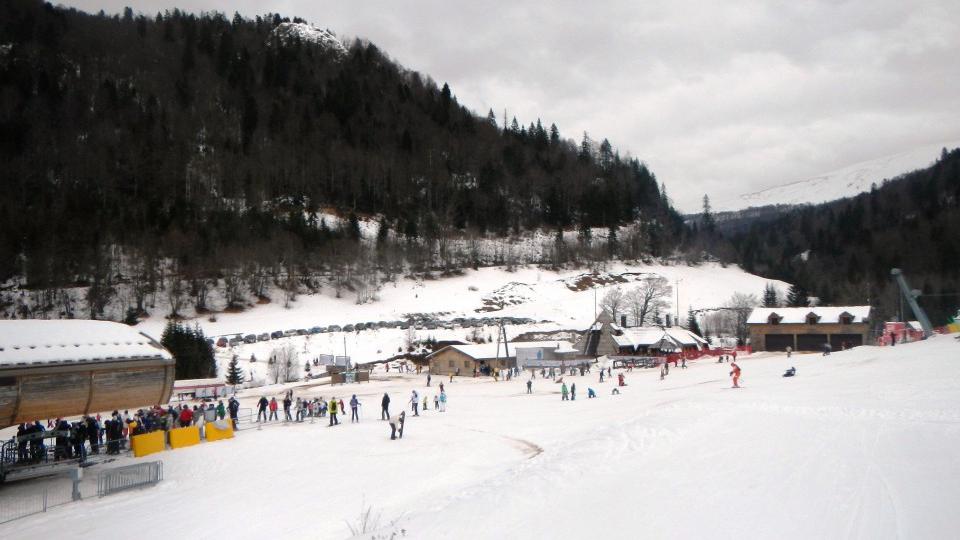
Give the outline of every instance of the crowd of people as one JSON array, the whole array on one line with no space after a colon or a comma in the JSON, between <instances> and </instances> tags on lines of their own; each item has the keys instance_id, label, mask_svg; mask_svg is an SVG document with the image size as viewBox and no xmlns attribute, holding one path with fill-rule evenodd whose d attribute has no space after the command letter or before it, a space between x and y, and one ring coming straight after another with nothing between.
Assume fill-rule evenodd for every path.
<instances>
[{"instance_id":1,"label":"crowd of people","mask_svg":"<svg viewBox=\"0 0 960 540\"><path fill-rule=\"evenodd\" d=\"M232 396L226 404L222 401L196 405L170 405L165 408L158 406L138 410L132 415L128 409L122 412L114 410L107 418L100 414L83 416L72 422L64 418L48 419L46 424L38 420L31 423L19 424L14 440L17 447L17 463L36 463L47 460L79 459L84 460L91 454L118 454L127 448L130 437L159 430L168 431L175 428L197 425L202 429L204 424L224 419L228 413L236 429L239 402ZM53 438L53 445L48 444Z\"/></svg>"}]
</instances>

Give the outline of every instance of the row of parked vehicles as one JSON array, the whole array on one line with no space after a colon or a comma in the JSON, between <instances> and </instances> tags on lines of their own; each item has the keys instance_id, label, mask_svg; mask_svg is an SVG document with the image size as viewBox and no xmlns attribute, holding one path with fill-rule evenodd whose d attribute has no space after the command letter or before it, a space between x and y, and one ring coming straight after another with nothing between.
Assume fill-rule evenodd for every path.
<instances>
[{"instance_id":1,"label":"row of parked vehicles","mask_svg":"<svg viewBox=\"0 0 960 540\"><path fill-rule=\"evenodd\" d=\"M398 328L404 330L411 328L418 330L427 330L483 327L497 324L501 319L506 324L527 324L534 323L534 319L515 317L494 318L490 317L476 318L464 318L460 317L447 321L425 318L410 319L406 321L392 321L364 322L344 325L316 326L306 329L292 329L283 331L279 330L267 333L227 336L221 336L214 344L219 347L233 347L244 343L249 344L295 336L337 332L357 332L369 330Z\"/></svg>"}]
</instances>

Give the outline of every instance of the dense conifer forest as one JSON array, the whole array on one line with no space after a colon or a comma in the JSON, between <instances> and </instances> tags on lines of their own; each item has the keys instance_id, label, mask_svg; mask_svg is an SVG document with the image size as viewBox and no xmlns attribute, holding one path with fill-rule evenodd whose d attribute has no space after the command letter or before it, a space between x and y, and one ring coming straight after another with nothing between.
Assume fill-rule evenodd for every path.
<instances>
[{"instance_id":1,"label":"dense conifer forest","mask_svg":"<svg viewBox=\"0 0 960 540\"><path fill-rule=\"evenodd\" d=\"M556 125L474 114L459 104L451 88L398 65L372 43L360 40L345 45L315 42L287 29L304 21L272 14L252 19L215 13L196 15L177 10L146 16L127 9L122 16L92 15L31 0L7 0L0 5L0 173L0 279L19 276L30 289L82 284L98 287L116 280L162 282L165 270L190 280L217 278L250 263L300 275L358 258L358 217L378 220L379 246L394 244L405 251L390 260L430 267L439 241L457 233L501 237L535 229L553 231L640 224L631 252L657 255L678 239L684 227L651 172L638 159L620 156L607 140L564 139ZM324 211L338 213L349 226L331 227L320 218Z\"/></svg>"},{"instance_id":2,"label":"dense conifer forest","mask_svg":"<svg viewBox=\"0 0 960 540\"><path fill-rule=\"evenodd\" d=\"M476 114L459 104L452 88L398 65L372 43L359 39L345 44L299 20L273 14L250 18L215 13L87 14L34 0L0 1L0 251L0 282L27 299L0 297L4 316L104 316L106 305L119 302L133 323L161 293L174 316L188 304L203 313L211 290L238 307L277 285L289 299L324 282L357 291L389 275L518 262L501 254L485 262L477 255L476 239L495 242L536 231L547 238L542 252L525 261L552 264L667 256L695 264L707 257L741 265L748 271L798 284L795 293L818 297L823 303L872 303L881 319L895 315L899 303L888 272L898 266L924 295L920 301L940 323L960 304L960 152L944 152L940 162L849 199L748 217L729 228L717 225L704 196L705 213L686 226L654 175L638 158L620 155L609 141L564 137L557 126L538 119L526 125L503 113ZM606 230L601 242L591 242L596 229ZM80 287L83 299L64 292Z\"/></svg>"}]
</instances>

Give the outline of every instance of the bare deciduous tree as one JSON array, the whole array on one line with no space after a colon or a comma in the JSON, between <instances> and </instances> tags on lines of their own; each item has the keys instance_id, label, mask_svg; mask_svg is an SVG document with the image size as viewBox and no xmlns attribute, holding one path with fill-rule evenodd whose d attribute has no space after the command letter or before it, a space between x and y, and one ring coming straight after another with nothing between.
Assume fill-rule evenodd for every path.
<instances>
[{"instance_id":1,"label":"bare deciduous tree","mask_svg":"<svg viewBox=\"0 0 960 540\"><path fill-rule=\"evenodd\" d=\"M728 302L726 307L733 311L735 319L735 333L739 344L745 343L747 336L747 320L752 310L760 305L760 301L756 295L740 293L734 293Z\"/></svg>"},{"instance_id":2,"label":"bare deciduous tree","mask_svg":"<svg viewBox=\"0 0 960 540\"><path fill-rule=\"evenodd\" d=\"M623 292L618 286L609 290L603 297L601 301L601 307L609 313L613 317L614 321L618 321L618 315L625 302L625 296Z\"/></svg>"},{"instance_id":3,"label":"bare deciduous tree","mask_svg":"<svg viewBox=\"0 0 960 540\"><path fill-rule=\"evenodd\" d=\"M300 369L300 364L298 358L298 353L293 345L288 344L282 347L274 348L271 352L270 361L268 364L268 379L274 384L285 382L292 382L299 379Z\"/></svg>"},{"instance_id":4,"label":"bare deciduous tree","mask_svg":"<svg viewBox=\"0 0 960 540\"><path fill-rule=\"evenodd\" d=\"M668 280L661 276L651 276L643 279L638 286L628 292L626 302L630 313L636 325L642 326L652 319L653 313L667 310L672 290Z\"/></svg>"}]
</instances>

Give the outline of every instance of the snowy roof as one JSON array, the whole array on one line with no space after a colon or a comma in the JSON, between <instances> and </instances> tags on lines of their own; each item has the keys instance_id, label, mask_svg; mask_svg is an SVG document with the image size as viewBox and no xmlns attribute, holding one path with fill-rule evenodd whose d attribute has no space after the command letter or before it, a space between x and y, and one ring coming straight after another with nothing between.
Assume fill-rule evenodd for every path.
<instances>
[{"instance_id":1,"label":"snowy roof","mask_svg":"<svg viewBox=\"0 0 960 540\"><path fill-rule=\"evenodd\" d=\"M618 345L627 346L650 346L659 343L665 339L679 345L691 346L689 345L700 346L707 343L704 339L690 331L681 327L633 327L623 329L623 335L619 336L613 336Z\"/></svg>"},{"instance_id":2,"label":"snowy roof","mask_svg":"<svg viewBox=\"0 0 960 540\"><path fill-rule=\"evenodd\" d=\"M172 360L172 356L154 340L129 326L114 322L86 320L0 320L0 368L21 365L124 360L135 359L165 359Z\"/></svg>"},{"instance_id":3,"label":"snowy roof","mask_svg":"<svg viewBox=\"0 0 960 540\"><path fill-rule=\"evenodd\" d=\"M219 378L204 378L202 379L188 379L176 380L174 383L174 390L195 388L200 387L214 387L225 386L225 382Z\"/></svg>"},{"instance_id":4,"label":"snowy roof","mask_svg":"<svg viewBox=\"0 0 960 540\"><path fill-rule=\"evenodd\" d=\"M498 358L498 345L495 341L491 343L463 345L450 345L432 353L427 358L431 357L448 348L453 348L477 360L493 359ZM573 353L577 352L570 343L561 341L537 341L533 342L508 342L507 344L510 357L516 357L516 349L529 349L542 348L553 349L558 353ZM502 358L509 356L504 352L504 344L500 342L499 349L499 357Z\"/></svg>"},{"instance_id":5,"label":"snowy roof","mask_svg":"<svg viewBox=\"0 0 960 540\"><path fill-rule=\"evenodd\" d=\"M780 324L805 324L808 314L813 313L819 317L818 323L838 323L840 315L846 313L853 316L853 323L862 323L868 321L871 307L867 306L828 306L806 307L776 308L755 308L747 320L747 324L767 324L771 314L776 314L780 319Z\"/></svg>"}]
</instances>

